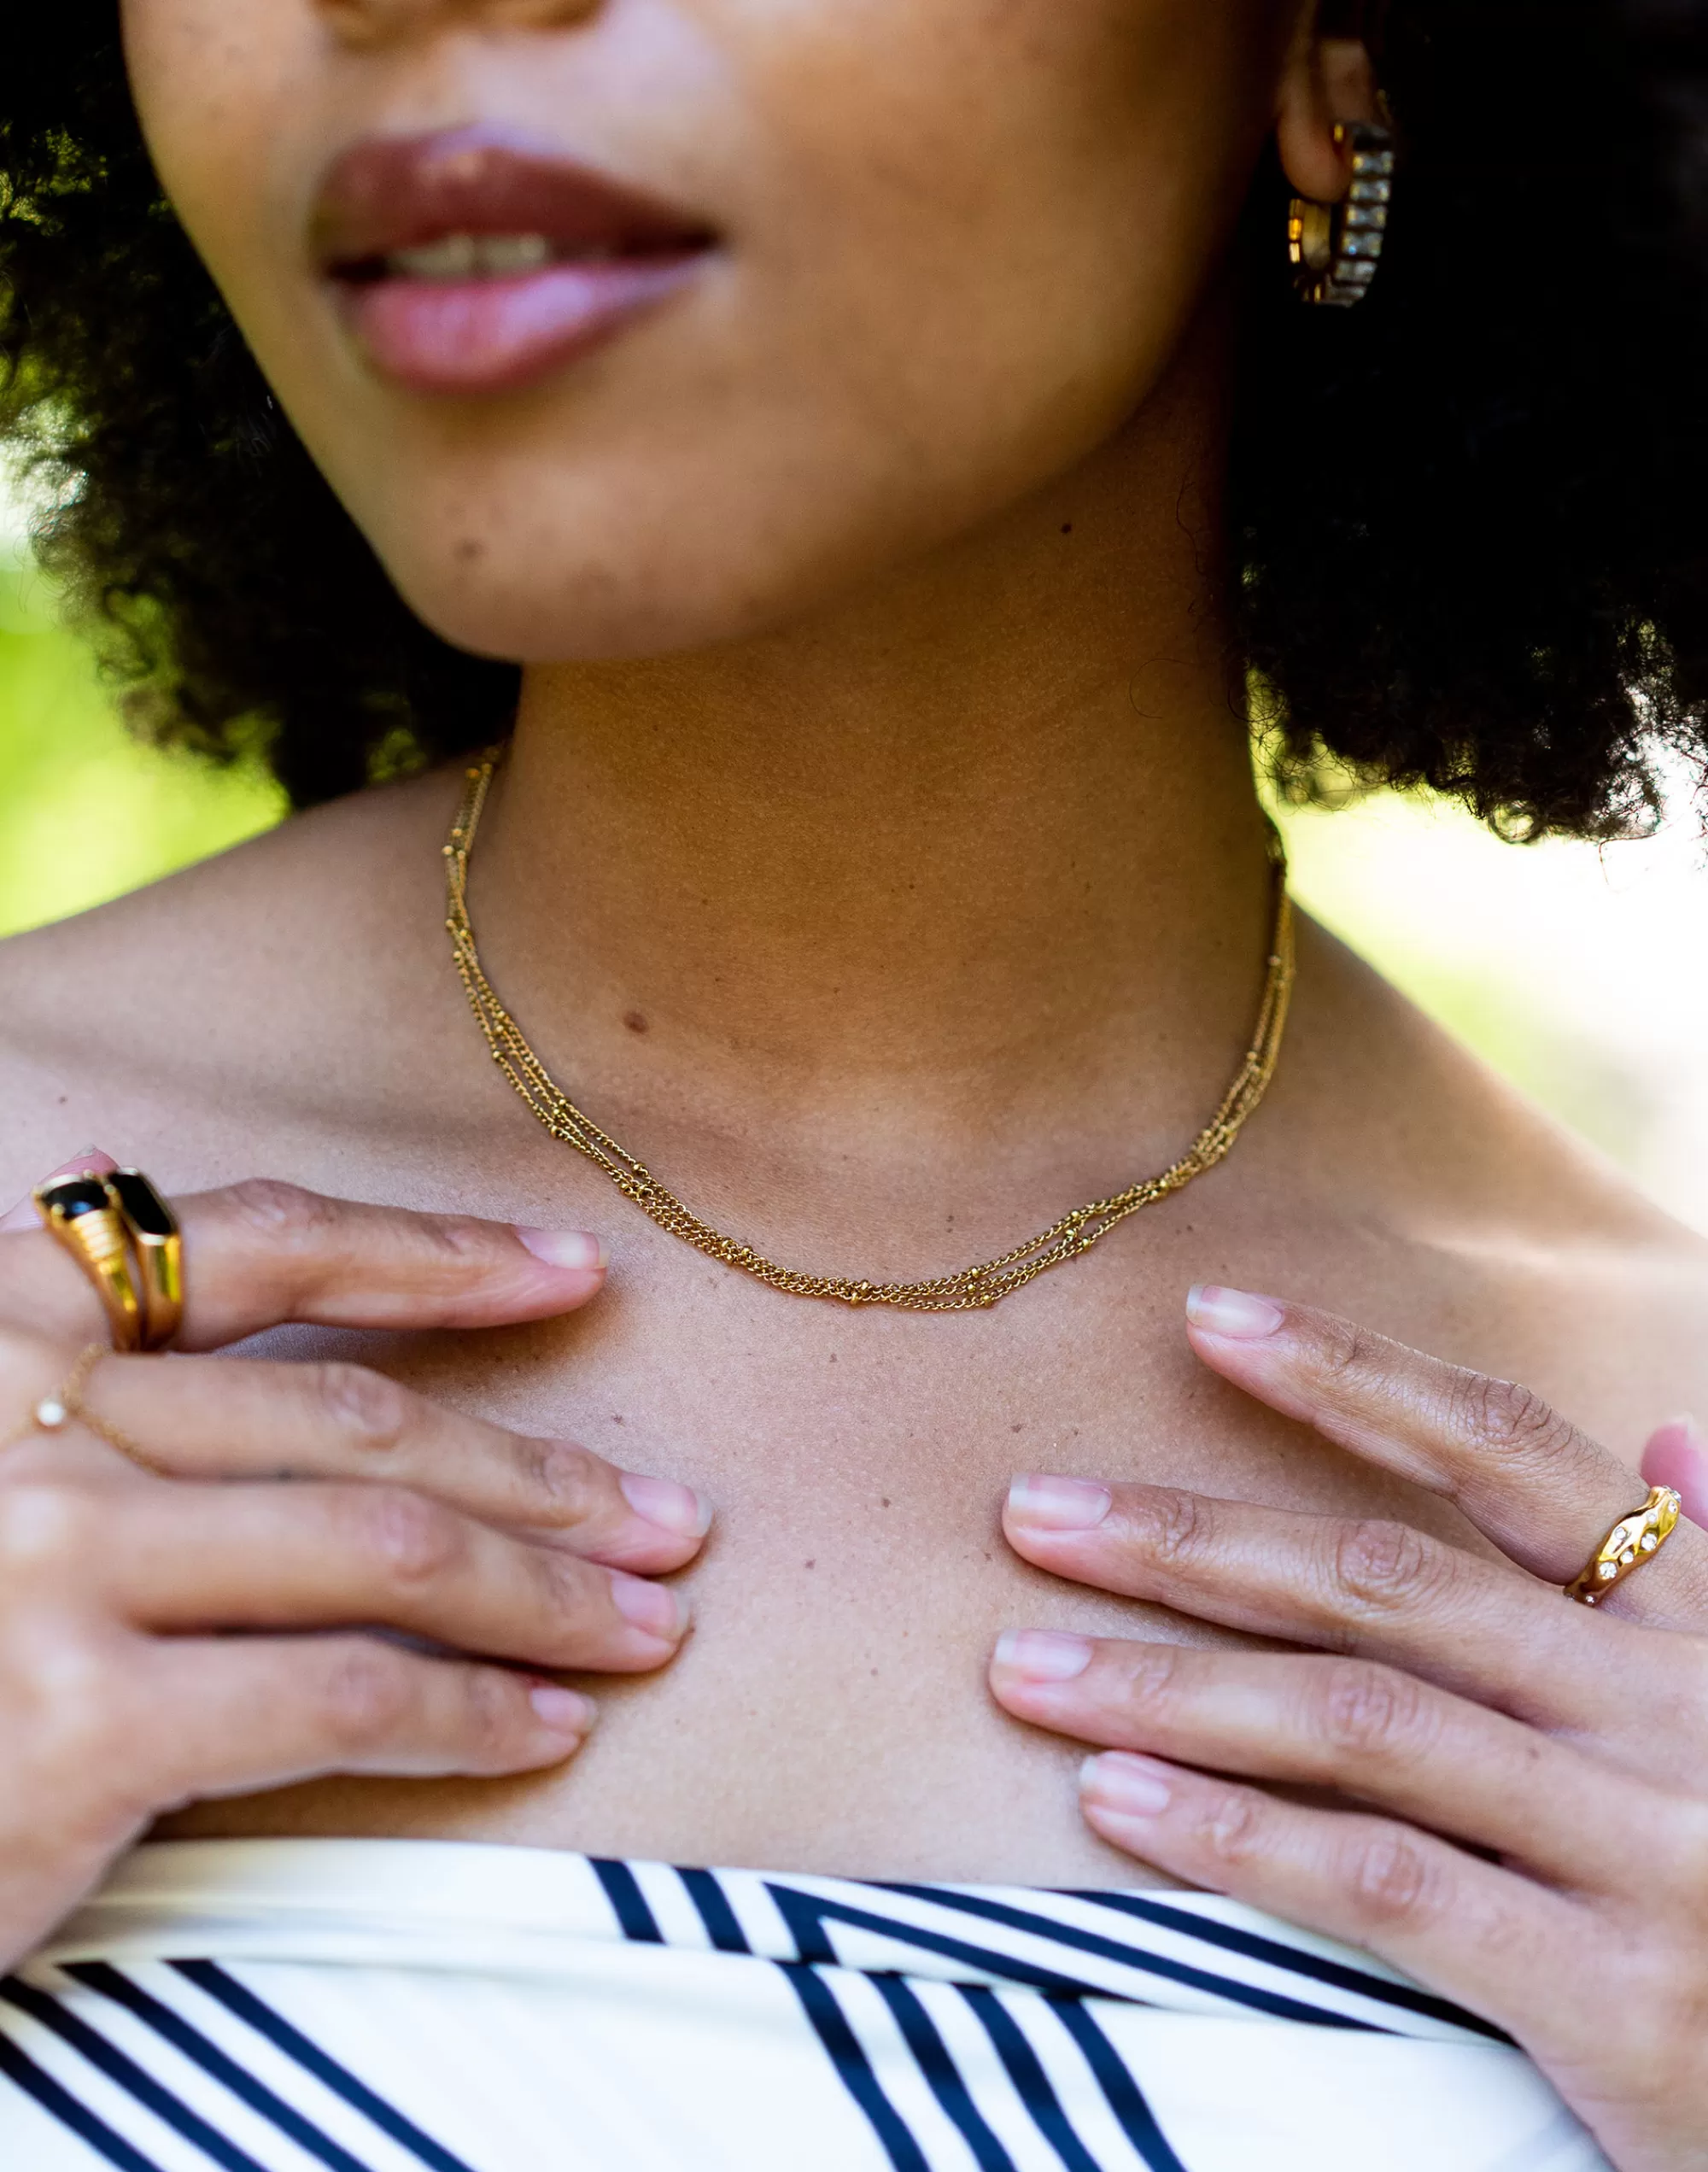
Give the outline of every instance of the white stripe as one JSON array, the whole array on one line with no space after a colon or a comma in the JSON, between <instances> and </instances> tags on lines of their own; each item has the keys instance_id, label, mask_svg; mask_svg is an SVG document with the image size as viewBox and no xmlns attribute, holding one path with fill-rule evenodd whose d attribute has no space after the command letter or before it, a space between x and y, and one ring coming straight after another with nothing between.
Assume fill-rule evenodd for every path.
<instances>
[{"instance_id":1,"label":"white stripe","mask_svg":"<svg viewBox=\"0 0 1708 2172\"><path fill-rule=\"evenodd\" d=\"M217 2000L165 1963L132 1964L124 1972L138 1986L229 2057L235 2065L375 2172L422 2172L421 2162L261 2033L239 2019ZM104 2011L116 2011L109 2001Z\"/></svg>"},{"instance_id":2,"label":"white stripe","mask_svg":"<svg viewBox=\"0 0 1708 2172\"><path fill-rule=\"evenodd\" d=\"M1027 2105L1009 2076L990 2039L956 1987L927 1982L913 1987L920 2002L944 2040L977 2109L1022 2172L1062 2172L1062 2159L1043 2134Z\"/></svg>"},{"instance_id":3,"label":"white stripe","mask_svg":"<svg viewBox=\"0 0 1708 2172\"><path fill-rule=\"evenodd\" d=\"M705 1952L712 1950L711 1938L679 1875L672 1867L658 1863L635 1863L629 1866L667 1945L675 1949Z\"/></svg>"},{"instance_id":4,"label":"white stripe","mask_svg":"<svg viewBox=\"0 0 1708 2172\"><path fill-rule=\"evenodd\" d=\"M871 2065L882 2092L921 2149L933 2172L980 2172L976 2157L932 2092L894 2018L871 1982L856 1974L822 1969L818 1976L827 1984Z\"/></svg>"},{"instance_id":5,"label":"white stripe","mask_svg":"<svg viewBox=\"0 0 1708 2172\"><path fill-rule=\"evenodd\" d=\"M0 2009L0 2028L35 2064L53 2077L73 2099L167 2172L212 2172L208 2156L85 2059L45 2025L9 2006ZM28 2162L15 2155L5 2115L0 2115L0 2164L21 2167ZM95 2166L106 2163L80 2141L74 2146L83 2153L73 2161ZM9 2099L13 2085L0 2077L0 2090Z\"/></svg>"}]
</instances>

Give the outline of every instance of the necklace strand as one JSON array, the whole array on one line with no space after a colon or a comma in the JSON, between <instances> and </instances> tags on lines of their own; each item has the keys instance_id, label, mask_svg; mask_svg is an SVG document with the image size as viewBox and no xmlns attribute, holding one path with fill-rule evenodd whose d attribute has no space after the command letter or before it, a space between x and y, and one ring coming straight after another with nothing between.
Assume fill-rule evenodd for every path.
<instances>
[{"instance_id":1,"label":"necklace strand","mask_svg":"<svg viewBox=\"0 0 1708 2172\"><path fill-rule=\"evenodd\" d=\"M860 1279L789 1268L710 1226L578 1108L553 1080L482 969L467 905L467 876L476 834L502 751L494 748L468 768L463 795L447 841L447 918L456 969L491 1056L533 1115L551 1135L585 1156L661 1229L703 1253L789 1295L933 1313L988 1308L1052 1267L1089 1252L1128 1216L1177 1192L1224 1159L1264 1096L1278 1060L1294 975L1294 934L1284 855L1278 837L1272 837L1275 916L1264 992L1251 1045L1215 1115L1183 1156L1162 1173L1079 1207L1003 1256L945 1275L909 1282Z\"/></svg>"}]
</instances>

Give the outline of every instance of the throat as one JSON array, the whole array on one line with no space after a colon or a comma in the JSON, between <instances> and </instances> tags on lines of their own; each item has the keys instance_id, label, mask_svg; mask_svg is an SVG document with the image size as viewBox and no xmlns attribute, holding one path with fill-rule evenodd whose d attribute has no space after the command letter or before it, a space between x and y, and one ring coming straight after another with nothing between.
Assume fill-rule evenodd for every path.
<instances>
[{"instance_id":1,"label":"throat","mask_svg":"<svg viewBox=\"0 0 1708 2172\"><path fill-rule=\"evenodd\" d=\"M799 1209L829 1229L892 1227L909 1202L955 1190L974 1222L1011 1242L1070 1207L1167 1168L1204 1129L1251 1046L1274 942L1275 886L1244 728L1228 700L1224 631L1191 538L1179 539L1178 480L1151 535L1108 477L1063 486L1064 496L810 622L706 653L530 668L511 750L494 785L470 875L469 905L487 973L553 1075L582 1108L679 1190Z\"/></svg>"},{"instance_id":2,"label":"throat","mask_svg":"<svg viewBox=\"0 0 1708 2172\"><path fill-rule=\"evenodd\" d=\"M1293 918L1284 856L1272 851L1271 939L1256 1024L1237 1074L1209 1120L1167 1168L1068 1210L993 1259L912 1279L880 1279L790 1267L745 1240L713 1227L659 1180L639 1156L610 1136L556 1080L494 988L483 966L468 905L469 875L481 823L500 764L490 753L472 765L447 840L447 920L456 969L490 1053L528 1109L552 1136L581 1153L660 1228L707 1256L784 1294L932 1314L987 1309L1051 1269L1089 1252L1132 1215L1173 1196L1223 1161L1262 1101L1278 1063L1288 1016L1295 968ZM630 1031L647 1031L645 1016L630 1010L623 1022Z\"/></svg>"}]
</instances>

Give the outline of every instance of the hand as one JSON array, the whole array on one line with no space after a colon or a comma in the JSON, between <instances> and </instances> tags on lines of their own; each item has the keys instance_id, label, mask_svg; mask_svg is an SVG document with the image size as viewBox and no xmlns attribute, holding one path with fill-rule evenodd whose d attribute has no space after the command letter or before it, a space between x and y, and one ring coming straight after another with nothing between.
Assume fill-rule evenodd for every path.
<instances>
[{"instance_id":1,"label":"hand","mask_svg":"<svg viewBox=\"0 0 1708 2172\"><path fill-rule=\"evenodd\" d=\"M33 1947L156 1815L196 1798L247 1793L329 1773L505 1775L551 1765L578 1748L594 1718L590 1702L538 1671L646 1671L674 1656L688 1622L680 1595L646 1578L681 1567L699 1551L709 1515L687 1487L625 1472L568 1442L529 1439L443 1408L360 1367L201 1355L104 1357L91 1374L83 1400L96 1425L135 1443L147 1469L82 1426L46 1433L30 1417L106 1328L97 1299L75 1264L40 1227L0 1235L0 1969ZM275 1184L249 1184L177 1202L189 1271L183 1349L205 1352L285 1321L394 1329L477 1327L554 1316L587 1302L603 1284L594 1240L350 1204ZM369 1630L397 1630L471 1656L434 1657Z\"/></svg>"},{"instance_id":2,"label":"hand","mask_svg":"<svg viewBox=\"0 0 1708 2172\"><path fill-rule=\"evenodd\" d=\"M1048 1478L1016 1480L1004 1521L1011 1545L1051 1572L1309 1652L1221 1651L1024 1631L1003 1639L991 1670L994 1695L1015 1716L1114 1753L1088 1760L1082 1779L1083 1814L1103 1838L1179 1877L1361 1947L1507 2029L1551 2079L1623 2172L1701 2172L1708 2155L1708 1534L1688 1523L1593 1612L1560 1593L1644 1490L1629 1469L1524 1390L1448 1366L1317 1312L1231 1291L1194 1292L1190 1336L1201 1359L1248 1392L1361 1458L1450 1499L1506 1558L1485 1558L1394 1522L1290 1513L1168 1489ZM1645 1461L1663 1484L1700 1453L1669 1427ZM1338 1792L1345 1806L1313 1807L1220 1774Z\"/></svg>"}]
</instances>

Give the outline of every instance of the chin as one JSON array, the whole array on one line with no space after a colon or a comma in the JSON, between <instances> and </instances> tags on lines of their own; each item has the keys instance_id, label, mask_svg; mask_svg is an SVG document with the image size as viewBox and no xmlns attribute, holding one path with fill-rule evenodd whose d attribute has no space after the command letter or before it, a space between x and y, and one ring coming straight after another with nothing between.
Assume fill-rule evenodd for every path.
<instances>
[{"instance_id":1,"label":"chin","mask_svg":"<svg viewBox=\"0 0 1708 2172\"><path fill-rule=\"evenodd\" d=\"M423 508L392 526L403 530L394 546L383 532L374 539L383 565L411 610L445 641L477 655L526 665L641 658L703 651L773 633L881 582L887 567L935 538L909 530L898 547L892 515L802 525L774 503L770 518L743 526L705 519L706 503L740 503L734 493L695 489L652 506L643 523L590 510L572 523L546 518L470 518L465 500L460 522L439 508ZM631 512L644 493L629 494Z\"/></svg>"},{"instance_id":2,"label":"chin","mask_svg":"<svg viewBox=\"0 0 1708 2172\"><path fill-rule=\"evenodd\" d=\"M477 655L525 665L649 657L712 647L787 621L791 614L787 599L774 599L769 608L728 577L690 569L632 571L605 559L594 563L570 553L516 563L494 552L469 561L387 565L400 592L414 613L446 641Z\"/></svg>"}]
</instances>

